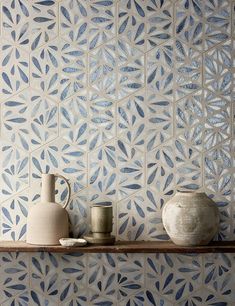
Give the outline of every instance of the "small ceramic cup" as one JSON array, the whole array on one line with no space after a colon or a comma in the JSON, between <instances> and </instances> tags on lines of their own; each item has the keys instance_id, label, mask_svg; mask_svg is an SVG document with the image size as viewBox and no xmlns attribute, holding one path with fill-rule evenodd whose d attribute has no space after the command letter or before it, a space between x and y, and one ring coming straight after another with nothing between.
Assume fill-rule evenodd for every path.
<instances>
[{"instance_id":1,"label":"small ceramic cup","mask_svg":"<svg viewBox=\"0 0 235 306\"><path fill-rule=\"evenodd\" d=\"M108 235L112 232L113 216L113 210L112 206L101 206L95 205L97 206L92 206L91 211L91 230L96 236L96 233L99 237L100 233L103 237L106 233Z\"/></svg>"}]
</instances>

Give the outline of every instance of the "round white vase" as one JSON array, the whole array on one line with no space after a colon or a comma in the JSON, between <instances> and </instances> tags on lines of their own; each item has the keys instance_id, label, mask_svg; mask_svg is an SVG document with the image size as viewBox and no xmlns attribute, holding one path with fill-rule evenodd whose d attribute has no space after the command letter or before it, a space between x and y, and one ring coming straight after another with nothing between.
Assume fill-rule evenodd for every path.
<instances>
[{"instance_id":1,"label":"round white vase","mask_svg":"<svg viewBox=\"0 0 235 306\"><path fill-rule=\"evenodd\" d=\"M164 205L162 217L164 226L168 235L175 244L183 246L188 246L207 245L217 233L219 229L219 211L214 201L209 198L205 193L186 191L179 191Z\"/></svg>"}]
</instances>

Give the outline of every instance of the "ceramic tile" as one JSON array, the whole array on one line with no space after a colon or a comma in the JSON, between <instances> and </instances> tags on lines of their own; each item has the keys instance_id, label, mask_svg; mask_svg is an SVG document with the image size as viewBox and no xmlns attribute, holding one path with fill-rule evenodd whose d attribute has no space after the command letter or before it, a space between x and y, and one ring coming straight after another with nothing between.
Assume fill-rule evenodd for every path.
<instances>
[{"instance_id":1,"label":"ceramic tile","mask_svg":"<svg viewBox=\"0 0 235 306\"><path fill-rule=\"evenodd\" d=\"M145 31L146 9L146 2L142 0L134 1L130 1L120 0L118 6L118 32L119 36L124 38L138 48L144 50L145 48Z\"/></svg>"},{"instance_id":2,"label":"ceramic tile","mask_svg":"<svg viewBox=\"0 0 235 306\"><path fill-rule=\"evenodd\" d=\"M16 193L21 191L25 189L29 184L29 157L27 152L21 150L14 147L9 143L5 141L1 141L0 145L1 149L0 161L1 165L2 173L0 178L1 186L1 199L4 200L8 199Z\"/></svg>"},{"instance_id":3,"label":"ceramic tile","mask_svg":"<svg viewBox=\"0 0 235 306\"><path fill-rule=\"evenodd\" d=\"M113 140L106 145L94 151L89 154L89 170L90 168L89 177L89 183L94 189L103 194L111 199L115 199L117 193L116 186L117 182L116 163L116 145Z\"/></svg>"},{"instance_id":4,"label":"ceramic tile","mask_svg":"<svg viewBox=\"0 0 235 306\"><path fill-rule=\"evenodd\" d=\"M161 97L154 93L150 91L147 91L147 112L146 135L146 143L147 151L149 151L160 145L170 139L173 135L173 103L165 98Z\"/></svg>"},{"instance_id":5,"label":"ceramic tile","mask_svg":"<svg viewBox=\"0 0 235 306\"><path fill-rule=\"evenodd\" d=\"M67 305L84 305L88 300L87 295L88 293L86 285L87 283L87 256L83 254L77 253L72 254L64 254L59 257L59 267L60 271L59 276L59 303Z\"/></svg>"},{"instance_id":6,"label":"ceramic tile","mask_svg":"<svg viewBox=\"0 0 235 306\"><path fill-rule=\"evenodd\" d=\"M0 218L1 239L25 240L27 209L40 200L41 172L60 173L69 179L72 189L72 197L67 209L70 217L70 234L78 238L90 230L90 209L92 205L113 205L113 233L119 240L169 240L162 223L162 209L178 188L203 191L216 202L220 212L220 228L213 240L234 240L235 230L234 156L233 152L234 124L234 68L235 8L233 0L54 0L48 1L2 0L0 4L1 65L0 128L1 151L0 158L1 211ZM199 255L182 256L178 255L105 254L81 255L37 253L28 256L3 253L0 259L0 303L4 305L40 305L44 306L63 305L124 305L128 306L185 305L234 305L234 258L225 254L203 258ZM56 182L56 201L62 204L66 200L67 190L63 181L59 178Z\"/></svg>"},{"instance_id":7,"label":"ceramic tile","mask_svg":"<svg viewBox=\"0 0 235 306\"><path fill-rule=\"evenodd\" d=\"M191 293L195 290L201 287L202 283L202 261L200 256L194 255L187 255L165 254L157 254L155 255L148 255L146 259L146 282L148 285L148 291L152 293L153 296L158 296L159 295L167 300L172 302L177 301L181 299ZM149 300L151 296L149 293Z\"/></svg>"},{"instance_id":8,"label":"ceramic tile","mask_svg":"<svg viewBox=\"0 0 235 306\"><path fill-rule=\"evenodd\" d=\"M115 137L115 133L116 129L115 125L116 111L115 103L109 99L106 98L91 90L90 95L90 105L89 110L90 114L89 137L90 141L89 142L89 150L92 150L97 147L106 143L110 140Z\"/></svg>"},{"instance_id":9,"label":"ceramic tile","mask_svg":"<svg viewBox=\"0 0 235 306\"><path fill-rule=\"evenodd\" d=\"M175 29L176 35L187 43L195 47L201 51L212 47L219 43L220 43L229 38L230 30L230 14L229 1L216 1L214 2L198 0L194 2L185 0L186 1L178 1L176 8L175 21L176 19L176 25Z\"/></svg>"},{"instance_id":10,"label":"ceramic tile","mask_svg":"<svg viewBox=\"0 0 235 306\"><path fill-rule=\"evenodd\" d=\"M150 240L169 240L169 236L167 234L162 222L162 210L164 206L165 203L174 195L175 191L170 185L166 185L164 189L156 193L154 189L148 188L145 192L145 198L147 213L147 239Z\"/></svg>"},{"instance_id":11,"label":"ceramic tile","mask_svg":"<svg viewBox=\"0 0 235 306\"><path fill-rule=\"evenodd\" d=\"M175 98L177 100L201 88L201 73L202 59L200 53L187 45L183 44L180 40L171 40L173 41L168 41L161 45L151 50L147 55L147 65L146 63L147 81L148 89L167 98L171 99Z\"/></svg>"},{"instance_id":12,"label":"ceramic tile","mask_svg":"<svg viewBox=\"0 0 235 306\"><path fill-rule=\"evenodd\" d=\"M0 281L1 285L1 289L0 302L2 303L12 298L14 304L14 299L18 298L15 296L21 295L23 296L28 288L29 284L29 275L28 271L29 267L28 256L23 253L13 252L15 253L6 253L2 252L0 258L0 265L1 275L6 277L1 277Z\"/></svg>"},{"instance_id":13,"label":"ceramic tile","mask_svg":"<svg viewBox=\"0 0 235 306\"><path fill-rule=\"evenodd\" d=\"M230 97L232 90L232 73L233 61L230 56L233 47L231 41L227 41L216 48L209 51L205 54L204 63L204 84L214 93L218 95L222 95L228 99L232 99Z\"/></svg>"},{"instance_id":14,"label":"ceramic tile","mask_svg":"<svg viewBox=\"0 0 235 306\"><path fill-rule=\"evenodd\" d=\"M145 196L143 192L139 192L134 195L128 198L117 203L117 227L118 225L117 232L117 239L126 241L139 240L148 240L147 231L147 227L145 223L146 218L147 214L145 203Z\"/></svg>"},{"instance_id":15,"label":"ceramic tile","mask_svg":"<svg viewBox=\"0 0 235 306\"><path fill-rule=\"evenodd\" d=\"M146 111L145 92L141 91L123 100L118 104L118 108L117 119L118 120L117 133L118 138L137 148L144 152L145 147L146 129L145 125L146 121Z\"/></svg>"},{"instance_id":16,"label":"ceramic tile","mask_svg":"<svg viewBox=\"0 0 235 306\"><path fill-rule=\"evenodd\" d=\"M177 102L176 111L176 132L178 139L182 139L187 143L194 147L199 151L203 150L204 137L205 119L204 107L203 96L203 91L198 91L182 99Z\"/></svg>"},{"instance_id":17,"label":"ceramic tile","mask_svg":"<svg viewBox=\"0 0 235 306\"><path fill-rule=\"evenodd\" d=\"M35 303L38 300L40 300L40 303L48 305L46 300L52 301L53 304L58 303L58 299L60 286L60 255L51 253L43 252L36 253L31 253L30 264L30 286L32 289L31 293L31 297Z\"/></svg>"},{"instance_id":18,"label":"ceramic tile","mask_svg":"<svg viewBox=\"0 0 235 306\"><path fill-rule=\"evenodd\" d=\"M171 149L175 146L172 141L169 141L148 153L146 157L147 165L147 185L152 186L155 190L159 191L169 189L174 190L174 169L175 165L174 160L174 150Z\"/></svg>"},{"instance_id":19,"label":"ceramic tile","mask_svg":"<svg viewBox=\"0 0 235 306\"><path fill-rule=\"evenodd\" d=\"M92 254L88 256L88 280L89 302L93 305L114 305L117 300L116 295L117 297L117 262L115 254Z\"/></svg>"},{"instance_id":20,"label":"ceramic tile","mask_svg":"<svg viewBox=\"0 0 235 306\"><path fill-rule=\"evenodd\" d=\"M36 188L33 190L40 192L40 187L41 173L58 172L67 177L70 181L73 193L77 192L86 186L86 174L85 170L86 166L86 154L82 151L78 150L75 146L69 144L60 138L60 142L57 138L55 141L43 146L37 150L32 153L32 166L31 173L32 185ZM66 188L63 181L57 180L61 183L56 185L59 186L59 191L58 196L59 202L64 200L67 194Z\"/></svg>"},{"instance_id":21,"label":"ceramic tile","mask_svg":"<svg viewBox=\"0 0 235 306\"><path fill-rule=\"evenodd\" d=\"M130 44L120 38L118 41L112 40L90 52L90 75L89 73L90 84L94 89L112 99L122 99L143 87L144 83L144 55L137 48L133 48Z\"/></svg>"},{"instance_id":22,"label":"ceramic tile","mask_svg":"<svg viewBox=\"0 0 235 306\"><path fill-rule=\"evenodd\" d=\"M41 95L37 92L33 90L27 89L3 103L2 110L3 121L2 124L2 134L7 135L12 142L20 148L26 151L30 150L31 151L52 140L57 137L58 132L57 119L57 105L53 103L50 99Z\"/></svg>"},{"instance_id":23,"label":"ceramic tile","mask_svg":"<svg viewBox=\"0 0 235 306\"><path fill-rule=\"evenodd\" d=\"M87 57L82 50L77 49L76 45L65 41L56 39L49 42L47 44L31 53L31 84L34 88L47 95L56 101L62 101L78 92L82 88L86 85L87 79L86 75Z\"/></svg>"},{"instance_id":24,"label":"ceramic tile","mask_svg":"<svg viewBox=\"0 0 235 306\"><path fill-rule=\"evenodd\" d=\"M202 159L198 152L194 149L182 141L176 139L175 144L175 159L176 173L175 175L176 179L176 183L179 189L185 189L196 190L202 188Z\"/></svg>"},{"instance_id":25,"label":"ceramic tile","mask_svg":"<svg viewBox=\"0 0 235 306\"><path fill-rule=\"evenodd\" d=\"M4 1L2 9L3 13L3 32L16 46L24 48L28 52L37 48L57 36L57 8L58 4L55 0L44 2L33 2L31 3L27 1L13 1Z\"/></svg>"},{"instance_id":26,"label":"ceramic tile","mask_svg":"<svg viewBox=\"0 0 235 306\"><path fill-rule=\"evenodd\" d=\"M29 197L27 196L25 190L23 192L13 197L2 203L1 208L1 213L2 231L1 235L2 239L7 240L25 240L26 236L27 226L26 226L28 211L29 201Z\"/></svg>"},{"instance_id":27,"label":"ceramic tile","mask_svg":"<svg viewBox=\"0 0 235 306\"><path fill-rule=\"evenodd\" d=\"M12 1L3 0L2 3L2 34L9 39L18 46L20 46L26 50L29 50L30 36L29 23L30 25L30 3L25 0L21 1L17 0L18 1L10 0Z\"/></svg>"},{"instance_id":28,"label":"ceramic tile","mask_svg":"<svg viewBox=\"0 0 235 306\"><path fill-rule=\"evenodd\" d=\"M2 68L1 89L1 100L6 99L26 88L29 86L29 54L19 47L11 43L6 40L2 39L0 45L1 52L0 56L0 60Z\"/></svg>"},{"instance_id":29,"label":"ceramic tile","mask_svg":"<svg viewBox=\"0 0 235 306\"><path fill-rule=\"evenodd\" d=\"M60 107L60 124L61 122L60 130L61 136L68 142L79 146L82 150L87 151L89 140L89 101L87 95L87 90L82 90L75 96L66 100Z\"/></svg>"},{"instance_id":30,"label":"ceramic tile","mask_svg":"<svg viewBox=\"0 0 235 306\"><path fill-rule=\"evenodd\" d=\"M233 289L235 283L233 263L234 263L234 255L230 254L225 254L209 254L204 256L204 262L205 268L204 285L211 290L220 296L225 300L228 301L228 305L235 303L235 294Z\"/></svg>"},{"instance_id":31,"label":"ceramic tile","mask_svg":"<svg viewBox=\"0 0 235 306\"><path fill-rule=\"evenodd\" d=\"M163 1L151 1L147 2L146 13L146 31L145 36L146 34L147 51L159 45L163 42L171 38L173 34L173 3L169 0Z\"/></svg>"},{"instance_id":32,"label":"ceramic tile","mask_svg":"<svg viewBox=\"0 0 235 306\"><path fill-rule=\"evenodd\" d=\"M27 291L23 292L25 293L20 293L19 295L9 298L3 303L1 304L4 306L12 305L19 306L28 306L29 304L29 292Z\"/></svg>"},{"instance_id":33,"label":"ceramic tile","mask_svg":"<svg viewBox=\"0 0 235 306\"><path fill-rule=\"evenodd\" d=\"M117 258L118 269L117 282L117 298L119 303L124 300L130 299L130 296L136 295L143 289L144 283L144 257L140 254L119 254Z\"/></svg>"},{"instance_id":34,"label":"ceramic tile","mask_svg":"<svg viewBox=\"0 0 235 306\"><path fill-rule=\"evenodd\" d=\"M183 306L190 305L194 305L196 306L203 305L207 306L212 305L221 305L228 306L230 305L229 302L224 299L224 297L222 297L214 292L207 289L201 289L201 290L194 292L193 293L193 294L188 297L184 299L180 302L175 305L179 305Z\"/></svg>"},{"instance_id":35,"label":"ceramic tile","mask_svg":"<svg viewBox=\"0 0 235 306\"><path fill-rule=\"evenodd\" d=\"M118 199L123 199L128 196L132 194L140 189L144 186L144 176L143 172L144 158L143 154L137 149L126 144L119 139L117 142L117 166L119 170L118 177Z\"/></svg>"}]
</instances>

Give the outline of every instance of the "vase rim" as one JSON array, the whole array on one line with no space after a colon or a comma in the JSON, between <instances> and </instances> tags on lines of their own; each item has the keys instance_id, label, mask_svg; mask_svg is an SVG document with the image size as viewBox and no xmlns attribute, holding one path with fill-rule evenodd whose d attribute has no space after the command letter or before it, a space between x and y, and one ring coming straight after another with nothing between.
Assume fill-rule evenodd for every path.
<instances>
[{"instance_id":1,"label":"vase rim","mask_svg":"<svg viewBox=\"0 0 235 306\"><path fill-rule=\"evenodd\" d=\"M194 195L203 195L206 193L204 192L195 191L185 190L177 190L177 193L187 195L189 196Z\"/></svg>"}]
</instances>

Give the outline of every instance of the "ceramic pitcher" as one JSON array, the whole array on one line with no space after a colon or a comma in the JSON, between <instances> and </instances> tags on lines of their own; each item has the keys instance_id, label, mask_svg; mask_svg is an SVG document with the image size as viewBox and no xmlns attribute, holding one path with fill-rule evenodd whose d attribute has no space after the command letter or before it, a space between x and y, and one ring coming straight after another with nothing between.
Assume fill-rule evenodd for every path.
<instances>
[{"instance_id":1,"label":"ceramic pitcher","mask_svg":"<svg viewBox=\"0 0 235 306\"><path fill-rule=\"evenodd\" d=\"M60 175L56 174L42 174L41 202L32 207L29 212L27 222L27 237L26 241L31 244L46 245L59 245L59 238L65 238L69 237L69 221L68 214L66 208L69 202L71 193L71 189L67 179ZM68 191L68 195L66 203L63 206L55 202L55 178L58 177L63 179L67 185Z\"/></svg>"}]
</instances>

